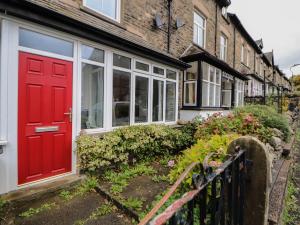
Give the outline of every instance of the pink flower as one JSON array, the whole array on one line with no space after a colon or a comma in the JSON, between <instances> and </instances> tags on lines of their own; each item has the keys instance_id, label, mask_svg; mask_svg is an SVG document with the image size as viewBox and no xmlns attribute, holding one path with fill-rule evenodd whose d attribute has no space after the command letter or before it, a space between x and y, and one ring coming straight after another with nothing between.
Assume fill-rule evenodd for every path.
<instances>
[{"instance_id":1,"label":"pink flower","mask_svg":"<svg viewBox=\"0 0 300 225\"><path fill-rule=\"evenodd\" d=\"M215 161L210 161L209 164L211 167L219 167L222 163Z\"/></svg>"},{"instance_id":2,"label":"pink flower","mask_svg":"<svg viewBox=\"0 0 300 225\"><path fill-rule=\"evenodd\" d=\"M174 167L175 163L175 161L174 160L170 160L168 163L169 168L170 167Z\"/></svg>"}]
</instances>

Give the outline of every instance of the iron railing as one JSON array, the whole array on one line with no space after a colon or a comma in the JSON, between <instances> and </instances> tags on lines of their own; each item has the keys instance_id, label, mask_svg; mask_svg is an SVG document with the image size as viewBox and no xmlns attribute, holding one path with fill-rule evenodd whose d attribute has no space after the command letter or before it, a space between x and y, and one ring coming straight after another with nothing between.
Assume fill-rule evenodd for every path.
<instances>
[{"instance_id":1,"label":"iron railing","mask_svg":"<svg viewBox=\"0 0 300 225\"><path fill-rule=\"evenodd\" d=\"M232 155L222 166L215 170L214 170L206 163L200 166L201 170L200 173L193 176L193 180L194 190L187 192L179 199L172 204L163 212L154 218L148 216L152 216L161 206L159 206L147 216L145 218L140 224L159 225L165 224L176 225L243 225L244 223L244 208L245 204L244 199L245 194L246 166L246 160L245 151L238 150L236 154Z\"/></svg>"}]
</instances>

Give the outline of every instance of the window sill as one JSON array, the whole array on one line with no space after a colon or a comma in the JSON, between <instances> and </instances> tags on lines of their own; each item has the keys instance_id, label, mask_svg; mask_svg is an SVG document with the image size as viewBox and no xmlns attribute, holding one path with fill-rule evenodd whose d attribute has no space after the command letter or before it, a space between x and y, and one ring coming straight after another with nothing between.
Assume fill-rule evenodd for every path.
<instances>
[{"instance_id":1,"label":"window sill","mask_svg":"<svg viewBox=\"0 0 300 225\"><path fill-rule=\"evenodd\" d=\"M200 111L221 111L230 110L233 108L231 107L189 107L185 106L181 108L181 110L185 110Z\"/></svg>"},{"instance_id":2,"label":"window sill","mask_svg":"<svg viewBox=\"0 0 300 225\"><path fill-rule=\"evenodd\" d=\"M127 30L125 26L122 25L122 23L118 22L95 11L85 6L81 5L80 8L80 10L91 15L96 17L104 21L114 25L122 29Z\"/></svg>"}]
</instances>

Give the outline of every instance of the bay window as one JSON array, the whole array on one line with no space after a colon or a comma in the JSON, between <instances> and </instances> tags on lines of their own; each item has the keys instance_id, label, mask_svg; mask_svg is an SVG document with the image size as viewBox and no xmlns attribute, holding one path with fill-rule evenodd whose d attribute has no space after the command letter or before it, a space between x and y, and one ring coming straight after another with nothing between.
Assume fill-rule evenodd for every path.
<instances>
[{"instance_id":1,"label":"bay window","mask_svg":"<svg viewBox=\"0 0 300 225\"><path fill-rule=\"evenodd\" d=\"M114 20L119 20L120 2L120 0L83 0L85 6L97 12L110 18Z\"/></svg>"},{"instance_id":2,"label":"bay window","mask_svg":"<svg viewBox=\"0 0 300 225\"><path fill-rule=\"evenodd\" d=\"M193 40L195 44L199 45L199 46L204 48L205 47L205 43L206 27L206 19L201 15L197 12L194 12L194 27Z\"/></svg>"},{"instance_id":3,"label":"bay window","mask_svg":"<svg viewBox=\"0 0 300 225\"><path fill-rule=\"evenodd\" d=\"M191 67L192 68L188 68L185 74L184 79L184 105L187 106L196 106L197 102L197 94L196 96L197 91L197 87L198 71L198 63L197 61L195 62L190 63Z\"/></svg>"},{"instance_id":4,"label":"bay window","mask_svg":"<svg viewBox=\"0 0 300 225\"><path fill-rule=\"evenodd\" d=\"M203 69L202 91L202 106L207 107L220 107L221 87L221 70L218 69L206 63L202 63Z\"/></svg>"},{"instance_id":5,"label":"bay window","mask_svg":"<svg viewBox=\"0 0 300 225\"><path fill-rule=\"evenodd\" d=\"M147 124L153 122L162 122L173 123L177 121L178 93L178 72L160 65L154 65L148 62L141 61L137 59L108 51L106 51L82 44L80 53L81 58L81 128L89 132L97 132L106 130L110 130L115 127L128 126L134 124Z\"/></svg>"}]
</instances>

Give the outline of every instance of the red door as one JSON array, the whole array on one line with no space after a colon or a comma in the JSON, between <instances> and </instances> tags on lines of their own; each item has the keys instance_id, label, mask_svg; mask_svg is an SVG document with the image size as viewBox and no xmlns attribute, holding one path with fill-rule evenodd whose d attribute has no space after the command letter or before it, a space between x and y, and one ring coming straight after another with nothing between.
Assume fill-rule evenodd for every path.
<instances>
[{"instance_id":1,"label":"red door","mask_svg":"<svg viewBox=\"0 0 300 225\"><path fill-rule=\"evenodd\" d=\"M72 62L20 52L19 55L19 77L18 118L18 183L22 184L53 176L71 171L72 127L71 125L72 113Z\"/></svg>"}]
</instances>

